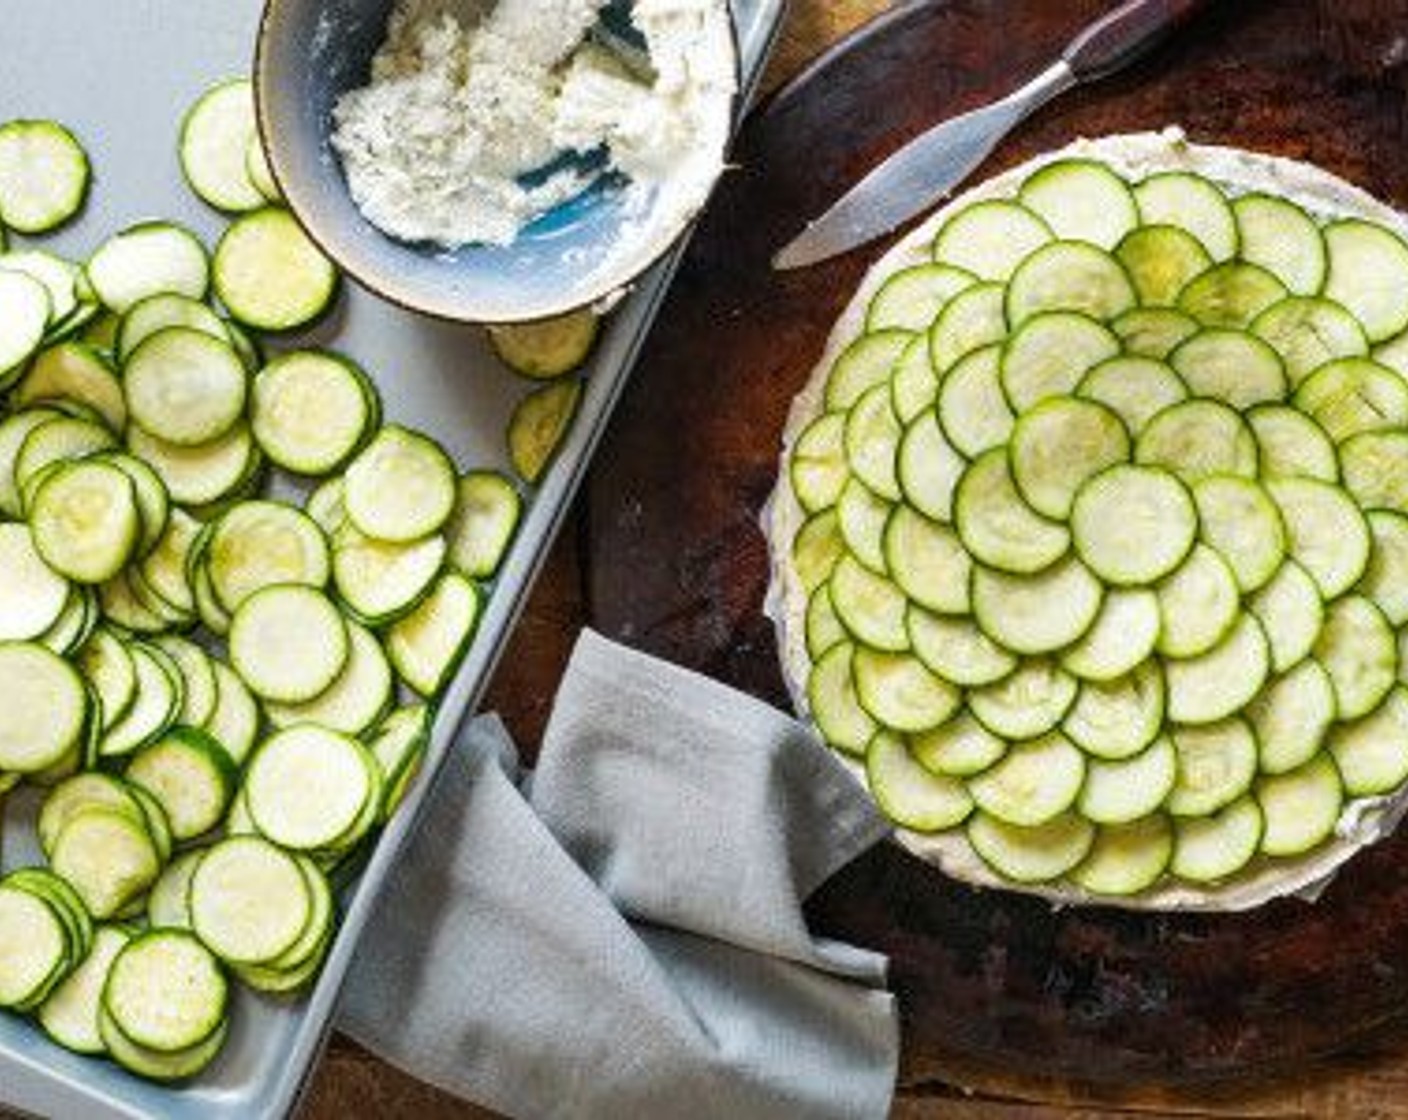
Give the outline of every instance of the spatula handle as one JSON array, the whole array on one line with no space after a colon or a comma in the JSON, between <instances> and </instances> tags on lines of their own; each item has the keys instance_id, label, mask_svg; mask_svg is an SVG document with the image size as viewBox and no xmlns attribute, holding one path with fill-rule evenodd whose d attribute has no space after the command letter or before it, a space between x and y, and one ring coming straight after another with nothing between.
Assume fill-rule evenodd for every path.
<instances>
[{"instance_id":1,"label":"spatula handle","mask_svg":"<svg viewBox=\"0 0 1408 1120\"><path fill-rule=\"evenodd\" d=\"M1078 79L1087 80L1105 76L1133 61L1155 45L1161 39L1191 18L1197 11L1209 4L1211 0L1130 0L1085 29L1068 45L1063 57Z\"/></svg>"}]
</instances>

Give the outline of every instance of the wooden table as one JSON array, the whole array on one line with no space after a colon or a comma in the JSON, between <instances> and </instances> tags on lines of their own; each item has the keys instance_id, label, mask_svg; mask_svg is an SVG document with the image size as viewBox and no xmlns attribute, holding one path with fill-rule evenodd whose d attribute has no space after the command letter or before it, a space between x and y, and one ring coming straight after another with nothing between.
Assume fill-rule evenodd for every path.
<instances>
[{"instance_id":1,"label":"wooden table","mask_svg":"<svg viewBox=\"0 0 1408 1120\"><path fill-rule=\"evenodd\" d=\"M1383 1032L1359 1048L1272 1084L1239 1084L1171 1095L1079 1085L1006 1081L984 1071L937 1071L927 1067L921 1056L906 1054L895 1112L896 1117L1030 1118L1041 1120L1109 1117L1124 1114L1248 1117L1408 1117L1408 1028ZM504 713L519 742L530 750L542 733L555 687L578 629L592 619L588 601L585 539L591 510L583 497L554 552L492 689L489 704ZM417 1082L342 1039L334 1040L303 1112L311 1120L413 1115L420 1120L489 1115ZM767 84L775 87L821 49L888 5L882 0L795 0ZM1340 40L1349 65L1381 65L1382 60L1355 60L1356 20L1400 16L1408 32L1408 5L1399 0L1325 0L1326 31ZM1281 4L1311 0L1275 0Z\"/></svg>"}]
</instances>

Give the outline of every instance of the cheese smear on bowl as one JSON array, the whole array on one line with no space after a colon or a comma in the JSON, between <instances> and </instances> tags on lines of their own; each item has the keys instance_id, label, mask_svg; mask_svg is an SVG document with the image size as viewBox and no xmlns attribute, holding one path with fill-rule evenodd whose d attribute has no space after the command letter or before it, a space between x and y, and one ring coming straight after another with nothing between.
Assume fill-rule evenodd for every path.
<instances>
[{"instance_id":1,"label":"cheese smear on bowl","mask_svg":"<svg viewBox=\"0 0 1408 1120\"><path fill-rule=\"evenodd\" d=\"M725 0L635 0L630 17L647 44L652 74L639 73L591 35L606 0L502 0L490 6L467 0L398 0L390 18L386 41L373 59L370 84L342 95L334 109L333 147L340 154L354 202L371 223L395 238L453 248L472 243L508 245L536 218L586 189L603 168L571 157L603 153L608 164L627 178L628 206L667 205L687 214L701 206L722 165L735 82Z\"/></svg>"}]
</instances>

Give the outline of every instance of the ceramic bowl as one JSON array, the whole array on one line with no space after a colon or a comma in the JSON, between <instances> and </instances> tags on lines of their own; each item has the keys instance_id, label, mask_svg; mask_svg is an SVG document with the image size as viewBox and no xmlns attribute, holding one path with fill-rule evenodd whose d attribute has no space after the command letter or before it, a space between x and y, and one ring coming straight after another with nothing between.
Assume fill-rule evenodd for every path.
<instances>
[{"instance_id":1,"label":"ceramic bowl","mask_svg":"<svg viewBox=\"0 0 1408 1120\"><path fill-rule=\"evenodd\" d=\"M400 242L379 231L362 216L351 197L339 159L330 142L333 107L344 91L366 84L372 57L383 41L393 0L267 0L258 38L254 81L259 125L273 174L293 213L320 247L361 285L388 300L420 313L454 321L496 324L537 320L608 300L656 262L679 238L707 199L707 190L686 209L659 203L666 191L654 190L644 205L607 179L537 219L509 246L470 245L456 249ZM738 62L736 33L731 26L726 40L736 74Z\"/></svg>"}]
</instances>

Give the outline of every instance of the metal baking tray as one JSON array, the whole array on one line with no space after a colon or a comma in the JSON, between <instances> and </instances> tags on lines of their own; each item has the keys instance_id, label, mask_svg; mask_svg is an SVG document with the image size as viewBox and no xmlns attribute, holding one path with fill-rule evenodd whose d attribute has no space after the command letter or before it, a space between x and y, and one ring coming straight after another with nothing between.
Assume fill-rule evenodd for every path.
<instances>
[{"instance_id":1,"label":"metal baking tray","mask_svg":"<svg viewBox=\"0 0 1408 1120\"><path fill-rule=\"evenodd\" d=\"M320 979L307 997L289 1002L241 992L225 1052L205 1074L183 1087L165 1088L133 1078L108 1062L67 1053L19 1016L0 1013L0 1107L56 1118L160 1117L208 1120L284 1116L292 1110L329 1032L337 999L361 931L464 715L474 711L623 386L679 258L679 247L643 277L615 312L588 369L581 411L552 468L530 497L520 531L485 610L477 636L440 709L427 765L402 810L380 838L358 883L344 894L342 923ZM88 149L95 169L92 197L79 222L41 244L79 259L107 235L146 217L181 220L212 243L225 222L194 199L181 178L174 151L180 118L193 99L215 79L249 70L261 5L259 0L46 0L9 6L5 65L0 68L0 117L53 117L72 127ZM314 338L351 354L375 376L389 417L423 428L441 440L462 466L505 466L504 430L512 408L528 387L493 360L480 331L413 317L350 285L341 306ZM732 0L747 103L780 24L786 0ZM25 806L6 812L0 851L5 869L34 861Z\"/></svg>"}]
</instances>

